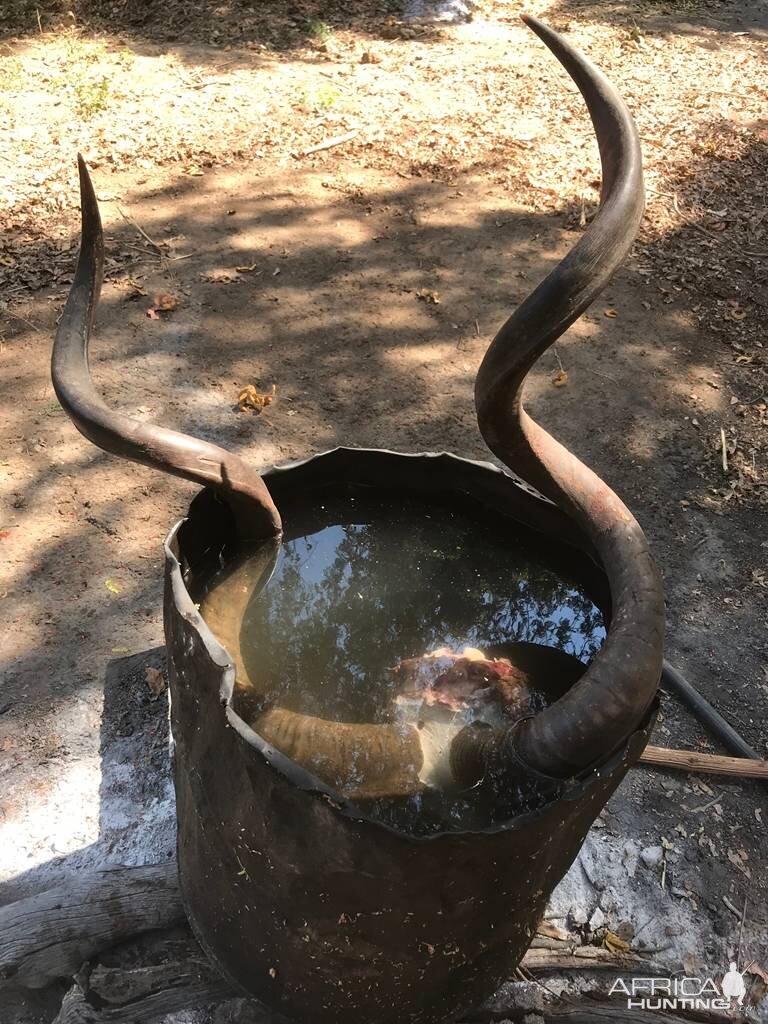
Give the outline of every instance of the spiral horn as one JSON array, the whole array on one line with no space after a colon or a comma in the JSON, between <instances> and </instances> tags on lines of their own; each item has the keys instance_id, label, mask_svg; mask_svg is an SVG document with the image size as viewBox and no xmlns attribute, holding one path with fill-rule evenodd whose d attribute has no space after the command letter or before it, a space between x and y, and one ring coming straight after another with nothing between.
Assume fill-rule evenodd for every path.
<instances>
[{"instance_id":1,"label":"spiral horn","mask_svg":"<svg viewBox=\"0 0 768 1024\"><path fill-rule=\"evenodd\" d=\"M280 516L259 473L238 456L210 443L167 428L140 422L109 408L95 389L89 372L88 347L103 276L104 251L102 226L93 185L83 158L78 155L82 224L81 246L73 284L55 337L51 368L53 385L61 405L83 435L106 451L213 488L228 502L232 509L241 539L259 539L280 534Z\"/></svg>"}]
</instances>

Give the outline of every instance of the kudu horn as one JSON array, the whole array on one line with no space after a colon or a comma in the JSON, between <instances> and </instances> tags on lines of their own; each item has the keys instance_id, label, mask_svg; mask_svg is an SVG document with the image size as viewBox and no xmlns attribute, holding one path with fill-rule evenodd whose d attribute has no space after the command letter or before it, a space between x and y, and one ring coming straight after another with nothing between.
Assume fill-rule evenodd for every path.
<instances>
[{"instance_id":1,"label":"kudu horn","mask_svg":"<svg viewBox=\"0 0 768 1024\"><path fill-rule=\"evenodd\" d=\"M522 19L549 47L577 85L587 105L598 142L602 168L600 208L579 242L504 324L492 342L476 377L475 400L479 427L488 446L501 461L568 513L591 541L608 578L613 610L605 644L578 682L549 708L502 734L485 735L469 726L455 741L453 755L458 775L482 774L483 762L515 760L526 769L557 777L569 777L604 759L636 729L656 694L661 672L664 635L664 603L660 578L645 537L635 518L610 488L526 413L522 400L525 380L533 365L598 296L629 251L643 215L644 197L640 147L635 125L621 97L603 74L553 31L533 17Z\"/></svg>"},{"instance_id":2,"label":"kudu horn","mask_svg":"<svg viewBox=\"0 0 768 1024\"><path fill-rule=\"evenodd\" d=\"M255 540L279 534L281 530L280 516L259 473L238 456L208 442L162 427L141 422L108 408L94 388L89 372L88 345L102 281L104 256L103 232L95 193L84 160L78 155L81 202L82 230L81 247L73 283L56 335L52 358L52 381L59 401L82 434L102 449L212 488L220 493L231 506L241 539Z\"/></svg>"},{"instance_id":3,"label":"kudu horn","mask_svg":"<svg viewBox=\"0 0 768 1024\"><path fill-rule=\"evenodd\" d=\"M479 428L490 449L505 464L573 518L599 559L609 582L612 608L606 643L578 682L549 708L504 730L467 726L452 743L451 761L456 779L469 784L496 766L557 778L569 778L603 762L639 727L656 694L662 665L664 606L659 576L640 525L610 488L526 413L522 404L523 384L533 364L597 297L630 249L642 216L644 200L640 150L636 130L624 103L608 80L560 37L534 18L524 17L573 78L588 106L599 146L603 175L600 208L580 241L505 323L489 348L476 378L475 397ZM94 390L88 370L88 341L102 276L103 242L97 202L85 165L79 158L82 211L82 245L74 282L56 337L52 366L53 383L62 405L84 435L104 449L214 488L233 509L240 538L257 540L280 536L280 517L260 475L236 455L184 434L142 423L110 410ZM344 726L274 708L262 721L291 748L285 752L313 771L319 763L333 764L342 772L354 749L378 750L375 780L347 792L359 798L402 786L403 750L413 739L385 726ZM245 606L216 609L215 590L202 605L204 619L227 647L240 675L236 690L249 686L239 650L239 630ZM374 742L371 730L384 729Z\"/></svg>"}]
</instances>

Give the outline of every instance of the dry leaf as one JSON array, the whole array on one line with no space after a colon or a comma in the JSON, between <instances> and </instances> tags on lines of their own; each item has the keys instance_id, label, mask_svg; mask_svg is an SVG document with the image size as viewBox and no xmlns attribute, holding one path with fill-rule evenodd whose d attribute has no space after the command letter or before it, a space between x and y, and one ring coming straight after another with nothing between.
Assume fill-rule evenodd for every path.
<instances>
[{"instance_id":1,"label":"dry leaf","mask_svg":"<svg viewBox=\"0 0 768 1024\"><path fill-rule=\"evenodd\" d=\"M556 387L562 387L566 385L568 380L568 375L566 371L562 369L559 369L552 379L552 384Z\"/></svg>"},{"instance_id":2,"label":"dry leaf","mask_svg":"<svg viewBox=\"0 0 768 1024\"><path fill-rule=\"evenodd\" d=\"M630 951L630 947L629 943L619 937L614 932L606 931L603 941L603 946L613 953L625 953Z\"/></svg>"},{"instance_id":3,"label":"dry leaf","mask_svg":"<svg viewBox=\"0 0 768 1024\"><path fill-rule=\"evenodd\" d=\"M745 973L751 974L761 979L764 983L768 984L768 972L755 961L754 961L745 968L744 974Z\"/></svg>"},{"instance_id":4,"label":"dry leaf","mask_svg":"<svg viewBox=\"0 0 768 1024\"><path fill-rule=\"evenodd\" d=\"M705 968L704 962L696 955L692 953L687 953L682 959L683 967L688 977L693 977L700 976L699 972L702 972Z\"/></svg>"},{"instance_id":5,"label":"dry leaf","mask_svg":"<svg viewBox=\"0 0 768 1024\"><path fill-rule=\"evenodd\" d=\"M165 691L166 687L165 679L162 671L150 666L145 669L145 678L148 686L154 697L157 697Z\"/></svg>"},{"instance_id":6,"label":"dry leaf","mask_svg":"<svg viewBox=\"0 0 768 1024\"><path fill-rule=\"evenodd\" d=\"M160 320L160 317L154 308L149 308L146 312L147 317L153 320Z\"/></svg>"},{"instance_id":7,"label":"dry leaf","mask_svg":"<svg viewBox=\"0 0 768 1024\"><path fill-rule=\"evenodd\" d=\"M612 308L604 310L604 316L610 318L615 318L619 315L616 310Z\"/></svg>"},{"instance_id":8,"label":"dry leaf","mask_svg":"<svg viewBox=\"0 0 768 1024\"><path fill-rule=\"evenodd\" d=\"M541 921L537 928L536 934L542 936L562 941L566 941L570 938L569 934L550 922L546 921Z\"/></svg>"},{"instance_id":9,"label":"dry leaf","mask_svg":"<svg viewBox=\"0 0 768 1024\"><path fill-rule=\"evenodd\" d=\"M105 579L105 585L106 589L112 593L117 594L121 592L121 588L111 579Z\"/></svg>"},{"instance_id":10,"label":"dry leaf","mask_svg":"<svg viewBox=\"0 0 768 1024\"><path fill-rule=\"evenodd\" d=\"M421 289L415 293L418 299L427 303L435 304L439 304L441 300L439 292L433 290Z\"/></svg>"},{"instance_id":11,"label":"dry leaf","mask_svg":"<svg viewBox=\"0 0 768 1024\"><path fill-rule=\"evenodd\" d=\"M730 862L744 874L747 878L751 878L751 874L750 870L743 861L744 859L742 856L743 851L736 852L729 849L727 852L727 857Z\"/></svg>"},{"instance_id":12,"label":"dry leaf","mask_svg":"<svg viewBox=\"0 0 768 1024\"><path fill-rule=\"evenodd\" d=\"M159 293L155 298L155 309L161 311L170 311L175 310L178 306L178 298L170 293Z\"/></svg>"},{"instance_id":13,"label":"dry leaf","mask_svg":"<svg viewBox=\"0 0 768 1024\"><path fill-rule=\"evenodd\" d=\"M125 283L126 289L125 301L134 300L147 295L147 291L138 283L132 279L128 279Z\"/></svg>"},{"instance_id":14,"label":"dry leaf","mask_svg":"<svg viewBox=\"0 0 768 1024\"><path fill-rule=\"evenodd\" d=\"M263 409L272 403L276 394L276 386L274 383L270 393L261 393L252 385L248 385L241 389L238 395L238 411L244 411L249 408L253 410L257 413L261 413Z\"/></svg>"},{"instance_id":15,"label":"dry leaf","mask_svg":"<svg viewBox=\"0 0 768 1024\"><path fill-rule=\"evenodd\" d=\"M217 268L201 273L201 280L211 283L226 283L238 280L234 273L224 268Z\"/></svg>"},{"instance_id":16,"label":"dry leaf","mask_svg":"<svg viewBox=\"0 0 768 1024\"><path fill-rule=\"evenodd\" d=\"M251 273L257 269L258 264L254 263L253 264L236 266L235 269L238 273Z\"/></svg>"}]
</instances>

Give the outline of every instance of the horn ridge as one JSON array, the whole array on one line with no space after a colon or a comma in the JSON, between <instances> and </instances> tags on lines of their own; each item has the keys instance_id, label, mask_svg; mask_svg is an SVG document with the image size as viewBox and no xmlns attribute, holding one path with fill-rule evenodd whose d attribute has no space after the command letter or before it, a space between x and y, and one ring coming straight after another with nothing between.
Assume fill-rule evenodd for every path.
<instances>
[{"instance_id":1,"label":"horn ridge","mask_svg":"<svg viewBox=\"0 0 768 1024\"><path fill-rule=\"evenodd\" d=\"M73 283L55 337L51 366L53 386L60 403L83 435L106 451L216 489L229 503L235 516L238 533L242 539L254 540L279 534L281 530L280 516L260 475L240 457L218 446L171 429L141 422L109 408L94 387L89 370L89 342L103 277L104 250L103 233L97 199L83 156L78 154L82 228L81 246Z\"/></svg>"},{"instance_id":2,"label":"horn ridge","mask_svg":"<svg viewBox=\"0 0 768 1024\"><path fill-rule=\"evenodd\" d=\"M605 644L582 677L560 700L504 737L510 753L538 773L565 778L584 770L610 755L634 732L655 698L661 671L664 633L664 605L660 578L641 528L627 508L602 480L530 417L523 407L522 395L527 374L543 352L557 340L601 292L630 249L642 218L644 199L640 146L633 120L618 93L605 76L554 31L533 17L522 19L544 41L576 83L588 107L599 146L603 174L600 207L581 239L506 321L490 345L475 380L475 401L479 428L489 448L505 464L571 515L591 540L609 579L613 612Z\"/></svg>"}]
</instances>

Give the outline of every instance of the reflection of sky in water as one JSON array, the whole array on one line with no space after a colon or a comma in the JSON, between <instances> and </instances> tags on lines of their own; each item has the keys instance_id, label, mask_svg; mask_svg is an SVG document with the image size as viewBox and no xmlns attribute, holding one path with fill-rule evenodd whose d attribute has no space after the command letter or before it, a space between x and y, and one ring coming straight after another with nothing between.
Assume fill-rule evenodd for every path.
<instances>
[{"instance_id":1,"label":"reflection of sky in water","mask_svg":"<svg viewBox=\"0 0 768 1024\"><path fill-rule=\"evenodd\" d=\"M360 513L357 524L331 525L283 544L274 574L263 592L251 601L240 630L243 656L254 683L270 698L297 710L342 721L385 721L390 719L395 686L387 670L403 659L446 645L458 649L467 644L484 649L516 641L528 641L558 648L586 662L592 658L605 638L601 615L580 587L557 571L529 533L519 532L508 523L487 523L417 502L399 501L388 506L357 503Z\"/></svg>"},{"instance_id":2,"label":"reflection of sky in water","mask_svg":"<svg viewBox=\"0 0 768 1024\"><path fill-rule=\"evenodd\" d=\"M307 537L302 537L290 542L281 551L275 575L278 579L281 574L281 564L290 548L297 555L299 573L307 586L322 591L324 578L331 569L337 556L339 547L348 535L366 530L365 523L345 526L331 526ZM586 662L591 659L604 638L604 629L586 628L583 620L569 603L580 595L576 588L566 589L563 597L565 603L552 611L549 617L553 625L535 638L537 642L558 647ZM526 622L520 611L507 618L506 626L511 636L518 640L527 639ZM443 642L448 645L464 644L479 645L478 628L470 628L469 632L461 637L455 635L447 636ZM485 606L491 607L498 603L498 595L486 589L479 596ZM348 585L353 572L351 563L345 563L341 579L342 584ZM558 628L567 627L568 640L564 644L558 643ZM314 609L310 602L300 613L300 618L310 618ZM525 601L526 583L519 582L519 592ZM359 599L367 600L369 596L363 589L359 594ZM379 562L371 560L368 565L372 570Z\"/></svg>"}]
</instances>

